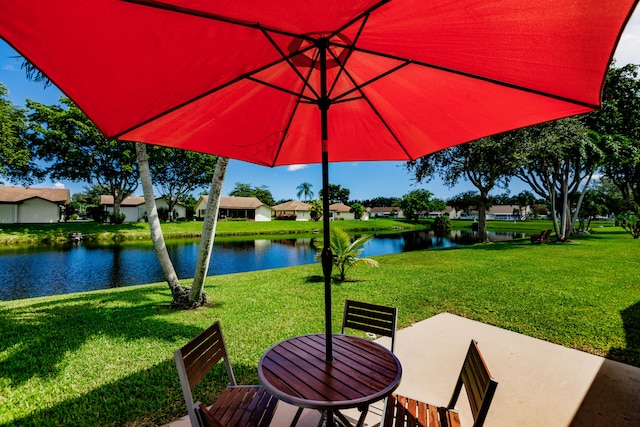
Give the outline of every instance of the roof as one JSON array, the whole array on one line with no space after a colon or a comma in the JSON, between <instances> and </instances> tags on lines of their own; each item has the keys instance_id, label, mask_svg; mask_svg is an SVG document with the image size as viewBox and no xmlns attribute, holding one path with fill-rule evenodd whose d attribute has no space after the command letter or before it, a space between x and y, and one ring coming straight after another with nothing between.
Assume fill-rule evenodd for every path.
<instances>
[{"instance_id":1,"label":"roof","mask_svg":"<svg viewBox=\"0 0 640 427\"><path fill-rule=\"evenodd\" d=\"M372 207L371 210L372 213L376 213L393 212L397 212L401 209L398 207Z\"/></svg>"},{"instance_id":2,"label":"roof","mask_svg":"<svg viewBox=\"0 0 640 427\"><path fill-rule=\"evenodd\" d=\"M506 214L510 215L514 213L514 209L520 210L519 206L515 205L494 205L494 206L489 207L488 212L494 214Z\"/></svg>"},{"instance_id":3,"label":"roof","mask_svg":"<svg viewBox=\"0 0 640 427\"><path fill-rule=\"evenodd\" d=\"M338 212L350 212L351 208L348 206L344 204L340 203L334 203L329 206L329 211Z\"/></svg>"},{"instance_id":4,"label":"roof","mask_svg":"<svg viewBox=\"0 0 640 427\"><path fill-rule=\"evenodd\" d=\"M39 198L54 203L61 204L70 203L70 192L68 189L50 188L29 188L14 186L0 186L0 203L20 203L33 198Z\"/></svg>"},{"instance_id":5,"label":"roof","mask_svg":"<svg viewBox=\"0 0 640 427\"><path fill-rule=\"evenodd\" d=\"M311 211L311 207L309 204L299 201L293 200L271 207L275 210L280 211Z\"/></svg>"},{"instance_id":6,"label":"roof","mask_svg":"<svg viewBox=\"0 0 640 427\"><path fill-rule=\"evenodd\" d=\"M124 198L120 205L121 207L130 206L137 206L141 205L145 203L144 197L140 196L129 196ZM114 197L111 195L100 195L100 205L114 205Z\"/></svg>"},{"instance_id":7,"label":"roof","mask_svg":"<svg viewBox=\"0 0 640 427\"><path fill-rule=\"evenodd\" d=\"M270 208L269 206L265 204L255 197L248 197L226 196L220 196L220 204L219 208L228 209L256 209L262 206ZM204 195L200 198L204 204L208 203L208 195Z\"/></svg>"},{"instance_id":8,"label":"roof","mask_svg":"<svg viewBox=\"0 0 640 427\"><path fill-rule=\"evenodd\" d=\"M262 206L268 206L255 197L246 197L224 196L220 196L220 208L231 209L256 209Z\"/></svg>"}]
</instances>

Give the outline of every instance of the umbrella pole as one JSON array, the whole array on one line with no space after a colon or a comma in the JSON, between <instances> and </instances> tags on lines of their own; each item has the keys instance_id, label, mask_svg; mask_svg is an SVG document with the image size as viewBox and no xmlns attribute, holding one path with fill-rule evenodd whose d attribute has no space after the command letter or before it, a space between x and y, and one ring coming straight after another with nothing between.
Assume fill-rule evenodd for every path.
<instances>
[{"instance_id":1,"label":"umbrella pole","mask_svg":"<svg viewBox=\"0 0 640 427\"><path fill-rule=\"evenodd\" d=\"M325 291L325 305L326 361L329 362L333 360L332 353L332 330L331 317L332 309L331 286L331 275L333 263L333 258L330 243L329 199L328 194L329 189L328 168L328 109L330 104L327 93L327 74L326 51L329 41L325 38L321 38L317 42L320 53L320 98L318 103L321 114L322 158L323 204L323 240L324 242L321 257L324 279Z\"/></svg>"}]
</instances>

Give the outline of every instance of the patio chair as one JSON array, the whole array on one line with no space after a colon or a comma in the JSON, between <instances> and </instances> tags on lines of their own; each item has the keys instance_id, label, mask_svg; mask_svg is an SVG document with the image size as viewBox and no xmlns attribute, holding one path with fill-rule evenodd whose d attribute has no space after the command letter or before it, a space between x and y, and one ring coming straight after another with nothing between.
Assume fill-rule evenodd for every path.
<instances>
[{"instance_id":1,"label":"patio chair","mask_svg":"<svg viewBox=\"0 0 640 427\"><path fill-rule=\"evenodd\" d=\"M391 338L391 351L394 351L395 338L397 318L397 309L393 307L371 304L349 300L345 300L345 306L342 327L342 333L344 334L347 328L353 329L376 335L386 336Z\"/></svg>"},{"instance_id":2,"label":"patio chair","mask_svg":"<svg viewBox=\"0 0 640 427\"><path fill-rule=\"evenodd\" d=\"M268 426L274 414L278 401L261 386L255 385L245 386L237 385L228 357L219 322L215 323L181 348L175 351L174 355L191 425L197 427L252 426L257 427ZM230 383L210 407L198 402L194 403L192 390L221 359L223 358L229 382Z\"/></svg>"},{"instance_id":3,"label":"patio chair","mask_svg":"<svg viewBox=\"0 0 640 427\"><path fill-rule=\"evenodd\" d=\"M455 407L463 385L468 396L475 427L481 427L484 422L498 383L491 375L478 348L476 340L472 340L470 345L450 402L446 407L438 406L415 400L407 397L394 394L388 399L382 424L383 427L429 427L444 426L451 427L460 426L459 414Z\"/></svg>"}]
</instances>

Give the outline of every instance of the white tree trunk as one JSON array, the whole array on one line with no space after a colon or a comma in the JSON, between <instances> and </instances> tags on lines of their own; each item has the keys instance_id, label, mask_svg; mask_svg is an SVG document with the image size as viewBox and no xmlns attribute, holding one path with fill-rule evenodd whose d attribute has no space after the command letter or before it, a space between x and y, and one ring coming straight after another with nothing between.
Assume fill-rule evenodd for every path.
<instances>
[{"instance_id":1,"label":"white tree trunk","mask_svg":"<svg viewBox=\"0 0 640 427\"><path fill-rule=\"evenodd\" d=\"M184 293L179 281L166 247L161 227L154 196L151 178L147 156L146 145L141 143L136 143L136 148L142 185L150 232L156 254L162 269L165 278L171 290L174 301L174 305L180 301Z\"/></svg>"},{"instance_id":2,"label":"white tree trunk","mask_svg":"<svg viewBox=\"0 0 640 427\"><path fill-rule=\"evenodd\" d=\"M215 236L220 198L229 159L225 157L218 157L215 170L210 189L203 226L193 284L189 296L190 301L197 301L203 298L204 281L207 276L212 247L214 242Z\"/></svg>"}]
</instances>

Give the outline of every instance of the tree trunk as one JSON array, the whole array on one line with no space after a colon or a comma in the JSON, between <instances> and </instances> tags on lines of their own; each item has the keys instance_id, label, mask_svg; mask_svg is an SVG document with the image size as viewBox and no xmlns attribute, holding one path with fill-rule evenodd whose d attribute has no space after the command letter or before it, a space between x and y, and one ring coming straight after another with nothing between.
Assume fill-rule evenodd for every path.
<instances>
[{"instance_id":1,"label":"tree trunk","mask_svg":"<svg viewBox=\"0 0 640 427\"><path fill-rule=\"evenodd\" d=\"M207 275L213 243L214 243L221 192L229 160L227 157L218 157L215 170L210 189L203 226L193 284L188 298L192 301L197 301L201 298L206 298L204 291L204 281Z\"/></svg>"},{"instance_id":2,"label":"tree trunk","mask_svg":"<svg viewBox=\"0 0 640 427\"><path fill-rule=\"evenodd\" d=\"M478 208L478 214L479 218L478 227L478 238L481 243L490 243L488 236L487 228L486 215L486 203L482 194L481 194L480 198L481 198Z\"/></svg>"},{"instance_id":3,"label":"tree trunk","mask_svg":"<svg viewBox=\"0 0 640 427\"><path fill-rule=\"evenodd\" d=\"M183 289L179 283L178 278L167 250L161 228L154 196L151 178L147 156L146 145L141 143L136 143L136 150L139 164L139 168L151 237L160 264L165 278L173 295L172 307L177 308L194 308L207 301L203 299L195 304L190 302L188 297L189 293L188 287Z\"/></svg>"}]
</instances>

